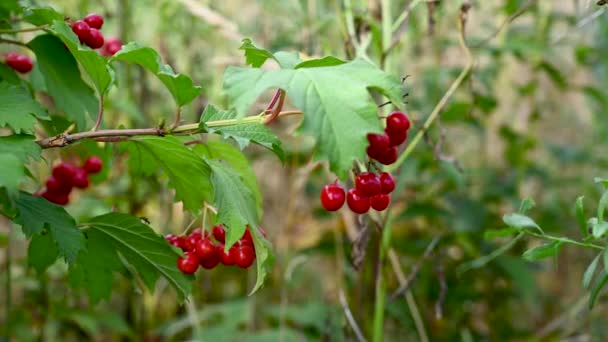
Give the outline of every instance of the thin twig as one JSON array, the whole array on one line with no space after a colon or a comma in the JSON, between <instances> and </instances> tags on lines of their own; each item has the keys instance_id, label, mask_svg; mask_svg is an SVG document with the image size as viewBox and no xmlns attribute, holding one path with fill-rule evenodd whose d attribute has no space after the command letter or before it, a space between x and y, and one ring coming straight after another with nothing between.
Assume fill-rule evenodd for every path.
<instances>
[{"instance_id":1,"label":"thin twig","mask_svg":"<svg viewBox=\"0 0 608 342\"><path fill-rule=\"evenodd\" d=\"M93 131L97 131L101 124L103 115L104 107L103 109L104 99L103 95L100 95L98 106L98 113L97 117L96 122L92 130Z\"/></svg>"},{"instance_id":2,"label":"thin twig","mask_svg":"<svg viewBox=\"0 0 608 342\"><path fill-rule=\"evenodd\" d=\"M482 47L493 39L504 29L511 23L520 16L538 0L529 0L524 4L512 14L505 19L497 28L494 32L477 44L470 47L477 49Z\"/></svg>"},{"instance_id":3,"label":"thin twig","mask_svg":"<svg viewBox=\"0 0 608 342\"><path fill-rule=\"evenodd\" d=\"M281 94L282 90L280 89L278 89L275 93L273 97L267 106L265 110L265 112L267 111L271 111L272 109L275 105Z\"/></svg>"},{"instance_id":4,"label":"thin twig","mask_svg":"<svg viewBox=\"0 0 608 342\"><path fill-rule=\"evenodd\" d=\"M171 129L173 129L179 126L181 119L181 107L178 107L177 111L176 112L174 121L171 127Z\"/></svg>"},{"instance_id":5,"label":"thin twig","mask_svg":"<svg viewBox=\"0 0 608 342\"><path fill-rule=\"evenodd\" d=\"M279 89L280 94L279 97L278 102L275 107L271 112L266 119L264 119L262 123L265 125L267 125L274 121L279 116L280 112L282 109L286 95L285 91Z\"/></svg>"},{"instance_id":6,"label":"thin twig","mask_svg":"<svg viewBox=\"0 0 608 342\"><path fill-rule=\"evenodd\" d=\"M445 277L445 269L443 263L440 262L437 268L437 272L440 288L439 295L435 304L435 319L438 320L442 319L443 315L443 305L446 297L448 286L447 288L447 283Z\"/></svg>"},{"instance_id":7,"label":"thin twig","mask_svg":"<svg viewBox=\"0 0 608 342\"><path fill-rule=\"evenodd\" d=\"M356 337L357 337L357 341L361 342L365 342L366 340L362 333L360 328L355 320L349 307L343 290L340 288L339 295L339 299L344 311L347 320Z\"/></svg>"},{"instance_id":8,"label":"thin twig","mask_svg":"<svg viewBox=\"0 0 608 342\"><path fill-rule=\"evenodd\" d=\"M578 21L574 28L575 29L579 29L589 24L598 18L606 12L606 8L602 7L594 12ZM557 44L567 37L570 33L571 35L571 30L567 30L566 32L552 40L551 43L553 45Z\"/></svg>"},{"instance_id":9,"label":"thin twig","mask_svg":"<svg viewBox=\"0 0 608 342\"><path fill-rule=\"evenodd\" d=\"M12 34L24 32L30 32L35 31L48 29L49 25L41 25L43 26L38 26L30 28L20 29L0 29L0 34Z\"/></svg>"},{"instance_id":10,"label":"thin twig","mask_svg":"<svg viewBox=\"0 0 608 342\"><path fill-rule=\"evenodd\" d=\"M29 49L28 45L22 42L15 40L4 38L0 38L0 43L5 43L22 46L24 47L28 47Z\"/></svg>"},{"instance_id":11,"label":"thin twig","mask_svg":"<svg viewBox=\"0 0 608 342\"><path fill-rule=\"evenodd\" d=\"M395 298L400 296L407 292L412 282L416 277L422 265L430 255L435 247L441 239L441 236L436 236L429 244L425 250L422 256L416 262L412 267L412 270L403 283L401 283L399 288L393 293L392 298Z\"/></svg>"}]
</instances>

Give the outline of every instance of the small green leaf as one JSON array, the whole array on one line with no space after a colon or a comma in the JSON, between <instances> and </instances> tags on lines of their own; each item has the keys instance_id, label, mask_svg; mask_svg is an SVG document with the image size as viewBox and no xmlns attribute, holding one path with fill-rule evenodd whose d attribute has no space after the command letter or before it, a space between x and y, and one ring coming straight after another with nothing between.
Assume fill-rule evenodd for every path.
<instances>
[{"instance_id":1,"label":"small green leaf","mask_svg":"<svg viewBox=\"0 0 608 342\"><path fill-rule=\"evenodd\" d=\"M328 56L320 59L313 59L302 62L296 65L294 69L324 67L341 65L346 63L346 61L337 58L332 56Z\"/></svg>"},{"instance_id":2,"label":"small green leaf","mask_svg":"<svg viewBox=\"0 0 608 342\"><path fill-rule=\"evenodd\" d=\"M560 247L563 243L559 241L552 241L550 243L534 247L524 252L522 256L525 260L530 261L534 261L549 257L556 256L559 252Z\"/></svg>"},{"instance_id":3,"label":"small green leaf","mask_svg":"<svg viewBox=\"0 0 608 342\"><path fill-rule=\"evenodd\" d=\"M510 236L519 231L517 228L511 227L507 227L509 228L494 229L490 229L485 231L484 234L484 239L489 240Z\"/></svg>"},{"instance_id":4,"label":"small green leaf","mask_svg":"<svg viewBox=\"0 0 608 342\"><path fill-rule=\"evenodd\" d=\"M298 52L293 52L279 51L274 53L274 59L278 61L279 64L282 69L294 69L296 65L300 64L303 61L301 60Z\"/></svg>"},{"instance_id":5,"label":"small green leaf","mask_svg":"<svg viewBox=\"0 0 608 342\"><path fill-rule=\"evenodd\" d=\"M40 234L46 227L49 231L51 236L56 243L59 249L59 255L65 258L68 263L72 263L78 254L84 247L84 237L82 233L76 226L74 219L67 213L63 207L54 204L41 197L32 195L21 191L16 201L19 212L14 222L22 226L22 230L27 237L31 237L35 234Z\"/></svg>"},{"instance_id":6,"label":"small green leaf","mask_svg":"<svg viewBox=\"0 0 608 342\"><path fill-rule=\"evenodd\" d=\"M51 24L55 21L63 21L64 19L63 15L60 14L50 7L35 7L31 8L26 8L23 15L23 19L27 22L39 26L44 25Z\"/></svg>"},{"instance_id":7,"label":"small green leaf","mask_svg":"<svg viewBox=\"0 0 608 342\"><path fill-rule=\"evenodd\" d=\"M538 230L543 234L544 234L543 230L539 227L537 223L529 217L527 216L515 213L510 214L503 215L503 222L509 226L520 229L530 228L534 228Z\"/></svg>"},{"instance_id":8,"label":"small green leaf","mask_svg":"<svg viewBox=\"0 0 608 342\"><path fill-rule=\"evenodd\" d=\"M220 134L226 139L230 138L234 139L242 150L251 142L258 144L272 151L282 160L284 159L284 153L282 149L280 139L266 126L260 122L252 122L240 123L238 122L233 125L214 126L213 121L236 119L236 113L234 110L228 111L221 110L212 105L207 105L200 120L199 127L207 132Z\"/></svg>"},{"instance_id":9,"label":"small green leaf","mask_svg":"<svg viewBox=\"0 0 608 342\"><path fill-rule=\"evenodd\" d=\"M44 78L47 90L53 99L56 106L60 108L71 120L75 122L80 130L87 128L87 116L91 116L91 121L96 119L99 103L93 89L86 83L82 79L77 61L69 51L64 48L64 43L58 38L52 35L40 35L28 43L28 45L36 55L36 62L39 69Z\"/></svg>"},{"instance_id":10,"label":"small green leaf","mask_svg":"<svg viewBox=\"0 0 608 342\"><path fill-rule=\"evenodd\" d=\"M274 262L274 258L271 252L270 253L271 246L269 241L265 239L257 229L250 229L254 244L256 255L256 265L257 275L256 282L253 288L248 295L254 294L262 286L267 275Z\"/></svg>"},{"instance_id":11,"label":"small green leaf","mask_svg":"<svg viewBox=\"0 0 608 342\"><path fill-rule=\"evenodd\" d=\"M608 222L604 221L599 222L597 221L591 226L592 228L592 233L593 237L597 239L602 237L608 230Z\"/></svg>"},{"instance_id":12,"label":"small green leaf","mask_svg":"<svg viewBox=\"0 0 608 342\"><path fill-rule=\"evenodd\" d=\"M583 199L584 201L584 196L579 196L576 201L576 214L579 227L579 231L580 230L583 237L585 237L589 236L589 232L587 228L587 225L585 217Z\"/></svg>"},{"instance_id":13,"label":"small green leaf","mask_svg":"<svg viewBox=\"0 0 608 342\"><path fill-rule=\"evenodd\" d=\"M46 233L41 234L34 234L28 247L28 264L35 269L38 273L42 273L51 265L56 261L59 255L59 251L55 242L52 238L50 234Z\"/></svg>"},{"instance_id":14,"label":"small green leaf","mask_svg":"<svg viewBox=\"0 0 608 342\"><path fill-rule=\"evenodd\" d=\"M521 202L518 212L518 213L524 215L531 209L535 206L535 203L533 199L527 198Z\"/></svg>"},{"instance_id":15,"label":"small green leaf","mask_svg":"<svg viewBox=\"0 0 608 342\"><path fill-rule=\"evenodd\" d=\"M246 60L246 64L251 66L255 68L258 68L264 64L268 58L274 59L274 55L270 52L264 49L259 48L254 45L251 39L245 38L238 50L243 50Z\"/></svg>"},{"instance_id":16,"label":"small green leaf","mask_svg":"<svg viewBox=\"0 0 608 342\"><path fill-rule=\"evenodd\" d=\"M28 133L33 133L37 118L46 120L48 117L43 107L31 97L27 90L19 86L14 85L4 81L0 81L0 127L10 127L17 133L23 132Z\"/></svg>"},{"instance_id":17,"label":"small green leaf","mask_svg":"<svg viewBox=\"0 0 608 342\"><path fill-rule=\"evenodd\" d=\"M583 280L582 284L584 289L588 289L590 285L594 275L600 259L600 255L599 255L594 258L594 259L589 265L585 271L583 276ZM605 252L603 252L605 259Z\"/></svg>"},{"instance_id":18,"label":"small green leaf","mask_svg":"<svg viewBox=\"0 0 608 342\"><path fill-rule=\"evenodd\" d=\"M608 190L608 179L605 178L595 177L594 180L595 183L599 183L600 184L607 190Z\"/></svg>"},{"instance_id":19,"label":"small green leaf","mask_svg":"<svg viewBox=\"0 0 608 342\"><path fill-rule=\"evenodd\" d=\"M110 62L119 61L124 61L138 64L156 75L166 87L173 97L179 108L189 103L201 93L202 87L193 85L192 81L188 76L181 74L176 74L170 66L163 63L159 54L153 48L139 46L138 44L132 42L122 47L122 49L113 56Z\"/></svg>"},{"instance_id":20,"label":"small green leaf","mask_svg":"<svg viewBox=\"0 0 608 342\"><path fill-rule=\"evenodd\" d=\"M598 204L597 217L598 221L601 222L603 221L603 218L606 207L608 204L608 190L605 190L600 199Z\"/></svg>"},{"instance_id":21,"label":"small green leaf","mask_svg":"<svg viewBox=\"0 0 608 342\"><path fill-rule=\"evenodd\" d=\"M2 171L0 173L0 187L6 187L9 196L16 194L18 190L20 185L24 180L26 175L24 166L17 156L12 154L4 153L0 153L0 163Z\"/></svg>"},{"instance_id":22,"label":"small green leaf","mask_svg":"<svg viewBox=\"0 0 608 342\"><path fill-rule=\"evenodd\" d=\"M604 270L602 270L599 277L596 281L591 291L589 303L589 309L593 308L596 302L601 290L608 281L608 273Z\"/></svg>"},{"instance_id":23,"label":"small green leaf","mask_svg":"<svg viewBox=\"0 0 608 342\"><path fill-rule=\"evenodd\" d=\"M36 160L40 160L41 152L41 148L35 141L35 137L31 135L24 135L14 134L0 137L0 154L5 153L13 154L24 164L28 162L30 158Z\"/></svg>"}]
</instances>

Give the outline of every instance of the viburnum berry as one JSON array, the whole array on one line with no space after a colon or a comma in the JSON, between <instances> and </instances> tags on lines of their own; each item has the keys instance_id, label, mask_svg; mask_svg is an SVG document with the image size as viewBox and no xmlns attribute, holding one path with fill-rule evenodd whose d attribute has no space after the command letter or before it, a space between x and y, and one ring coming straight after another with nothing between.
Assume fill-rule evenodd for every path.
<instances>
[{"instance_id":1,"label":"viburnum berry","mask_svg":"<svg viewBox=\"0 0 608 342\"><path fill-rule=\"evenodd\" d=\"M68 182L62 181L57 178L53 176L52 176L47 179L47 180L45 184L46 188L46 190L53 193L62 194L68 194L72 191L72 186L71 182Z\"/></svg>"},{"instance_id":2,"label":"viburnum berry","mask_svg":"<svg viewBox=\"0 0 608 342\"><path fill-rule=\"evenodd\" d=\"M64 162L62 162L53 168L52 173L53 176L59 180L63 182L66 182L71 183L73 178L76 173L78 169L77 167L71 164Z\"/></svg>"},{"instance_id":3,"label":"viburnum berry","mask_svg":"<svg viewBox=\"0 0 608 342\"><path fill-rule=\"evenodd\" d=\"M99 157L95 156L90 156L92 157L87 158L82 167L88 174L93 174L97 173L101 171L103 167L103 162Z\"/></svg>"},{"instance_id":4,"label":"viburnum berry","mask_svg":"<svg viewBox=\"0 0 608 342\"><path fill-rule=\"evenodd\" d=\"M368 139L370 145L369 146L374 149L380 151L384 150L389 147L389 137L386 133L378 134L373 133L369 133L368 135L367 133L367 141Z\"/></svg>"},{"instance_id":5,"label":"viburnum berry","mask_svg":"<svg viewBox=\"0 0 608 342\"><path fill-rule=\"evenodd\" d=\"M252 247L246 246L241 246L236 248L235 259L235 264L239 267L245 269L250 267L255 259L255 253Z\"/></svg>"},{"instance_id":6,"label":"viburnum berry","mask_svg":"<svg viewBox=\"0 0 608 342\"><path fill-rule=\"evenodd\" d=\"M196 242L195 251L197 256L201 261L212 257L216 254L216 247L211 240L207 239L202 239L202 238Z\"/></svg>"},{"instance_id":7,"label":"viburnum berry","mask_svg":"<svg viewBox=\"0 0 608 342\"><path fill-rule=\"evenodd\" d=\"M226 232L222 225L220 224L218 225L217 225L212 228L212 232L213 236L218 242L225 243Z\"/></svg>"},{"instance_id":8,"label":"viburnum berry","mask_svg":"<svg viewBox=\"0 0 608 342\"><path fill-rule=\"evenodd\" d=\"M98 30L94 28L91 28L89 32L90 32L89 36L87 37L85 41L84 41L86 45L93 49L97 49L102 47L104 44L104 38L102 33Z\"/></svg>"},{"instance_id":9,"label":"viburnum berry","mask_svg":"<svg viewBox=\"0 0 608 342\"><path fill-rule=\"evenodd\" d=\"M378 194L376 195L371 197L370 199L370 203L371 207L377 211L382 211L386 209L390 203L390 195L386 194Z\"/></svg>"},{"instance_id":10,"label":"viburnum berry","mask_svg":"<svg viewBox=\"0 0 608 342\"><path fill-rule=\"evenodd\" d=\"M72 182L73 186L78 188L83 189L87 188L89 185L89 181L88 176L85 170L83 169L76 169L76 171L73 177L72 178Z\"/></svg>"},{"instance_id":11,"label":"viburnum berry","mask_svg":"<svg viewBox=\"0 0 608 342\"><path fill-rule=\"evenodd\" d=\"M104 23L104 17L100 15L95 13L91 13L86 16L83 20L85 22L92 28L99 29L101 29Z\"/></svg>"},{"instance_id":12,"label":"viburnum berry","mask_svg":"<svg viewBox=\"0 0 608 342\"><path fill-rule=\"evenodd\" d=\"M406 131L410 128L410 122L407 116L403 112L397 111L390 114L387 118L386 123L386 127L385 131L390 135L392 133L400 133Z\"/></svg>"},{"instance_id":13,"label":"viburnum berry","mask_svg":"<svg viewBox=\"0 0 608 342\"><path fill-rule=\"evenodd\" d=\"M224 246L222 244L218 246L218 254L220 255L221 259L221 263L226 266L231 266L235 264L236 255L237 251L235 246L233 246L227 251L225 251Z\"/></svg>"},{"instance_id":14,"label":"viburnum berry","mask_svg":"<svg viewBox=\"0 0 608 342\"><path fill-rule=\"evenodd\" d=\"M196 247L197 243L202 237L202 233L199 232L201 231L195 231L185 238L184 245L185 249L190 251L194 251Z\"/></svg>"},{"instance_id":15,"label":"viburnum berry","mask_svg":"<svg viewBox=\"0 0 608 342\"><path fill-rule=\"evenodd\" d=\"M78 38L81 43L85 43L90 37L90 31L91 27L85 21L79 20L72 24L72 31L76 34Z\"/></svg>"},{"instance_id":16,"label":"viburnum berry","mask_svg":"<svg viewBox=\"0 0 608 342\"><path fill-rule=\"evenodd\" d=\"M368 197L373 196L381 192L381 186L380 181L376 174L369 172L362 172L356 177L355 184L355 188L359 190L359 191L363 196Z\"/></svg>"},{"instance_id":17,"label":"viburnum berry","mask_svg":"<svg viewBox=\"0 0 608 342\"><path fill-rule=\"evenodd\" d=\"M384 194L388 194L392 192L395 188L395 183L393 177L387 172L384 172L380 173L379 178L381 185L381 192Z\"/></svg>"},{"instance_id":18,"label":"viburnum berry","mask_svg":"<svg viewBox=\"0 0 608 342\"><path fill-rule=\"evenodd\" d=\"M406 131L398 132L393 132L389 133L389 143L390 147L398 146L402 144L406 140L408 135L407 130Z\"/></svg>"},{"instance_id":19,"label":"viburnum berry","mask_svg":"<svg viewBox=\"0 0 608 342\"><path fill-rule=\"evenodd\" d=\"M41 196L49 201L58 205L62 205L63 206L68 204L69 202L69 194L63 193L61 193L51 192L47 190L42 193Z\"/></svg>"},{"instance_id":20,"label":"viburnum berry","mask_svg":"<svg viewBox=\"0 0 608 342\"><path fill-rule=\"evenodd\" d=\"M349 190L346 197L346 201L349 208L355 213L360 214L364 214L369 210L370 206L370 202L369 198L360 193L358 189L354 188Z\"/></svg>"},{"instance_id":21,"label":"viburnum berry","mask_svg":"<svg viewBox=\"0 0 608 342\"><path fill-rule=\"evenodd\" d=\"M200 260L200 264L203 268L208 269L212 269L216 267L221 261L221 255L215 252L212 256L206 259Z\"/></svg>"},{"instance_id":22,"label":"viburnum berry","mask_svg":"<svg viewBox=\"0 0 608 342\"><path fill-rule=\"evenodd\" d=\"M33 62L28 56L17 53L12 52L7 54L6 53L5 61L6 65L7 65L16 71L20 73L27 73L31 71L33 67Z\"/></svg>"},{"instance_id":23,"label":"viburnum berry","mask_svg":"<svg viewBox=\"0 0 608 342\"><path fill-rule=\"evenodd\" d=\"M112 56L122 49L122 42L120 39L116 38L109 38L105 40L104 48L103 49L105 53L109 56Z\"/></svg>"},{"instance_id":24,"label":"viburnum berry","mask_svg":"<svg viewBox=\"0 0 608 342\"><path fill-rule=\"evenodd\" d=\"M345 201L345 192L343 188L335 182L323 187L320 196L321 202L326 211L336 211L340 209L343 205Z\"/></svg>"},{"instance_id":25,"label":"viburnum berry","mask_svg":"<svg viewBox=\"0 0 608 342\"><path fill-rule=\"evenodd\" d=\"M388 165L392 164L397 160L398 156L398 152L396 147L389 147L384 153L376 158L375 159L380 163L384 165Z\"/></svg>"},{"instance_id":26,"label":"viburnum berry","mask_svg":"<svg viewBox=\"0 0 608 342\"><path fill-rule=\"evenodd\" d=\"M166 239L168 243L185 251L184 245L185 241L185 238L181 236L176 236L172 234L167 234L165 237L165 241Z\"/></svg>"},{"instance_id":27,"label":"viburnum berry","mask_svg":"<svg viewBox=\"0 0 608 342\"><path fill-rule=\"evenodd\" d=\"M183 257L179 257L177 261L177 266L183 274L191 274L195 273L199 266L199 261L195 253L193 252L185 252Z\"/></svg>"}]
</instances>

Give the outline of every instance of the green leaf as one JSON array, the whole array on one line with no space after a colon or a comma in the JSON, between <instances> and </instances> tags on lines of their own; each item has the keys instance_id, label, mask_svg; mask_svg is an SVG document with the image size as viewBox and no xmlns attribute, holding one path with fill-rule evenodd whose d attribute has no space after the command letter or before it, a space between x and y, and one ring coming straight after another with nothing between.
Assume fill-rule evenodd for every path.
<instances>
[{"instance_id":1,"label":"green leaf","mask_svg":"<svg viewBox=\"0 0 608 342\"><path fill-rule=\"evenodd\" d=\"M515 213L510 214L503 215L503 222L509 226L516 228L520 230L527 228L535 228L544 234L543 230L539 227L537 223L533 221L530 217L521 214Z\"/></svg>"},{"instance_id":2,"label":"green leaf","mask_svg":"<svg viewBox=\"0 0 608 342\"><path fill-rule=\"evenodd\" d=\"M73 56L83 68L97 90L98 94L105 94L114 80L114 72L107 62L106 59L97 52L85 46L80 44L78 39L69 26L63 21L55 21L51 27L52 32L65 44Z\"/></svg>"},{"instance_id":3,"label":"green leaf","mask_svg":"<svg viewBox=\"0 0 608 342\"><path fill-rule=\"evenodd\" d=\"M596 270L598 264L600 259L600 255L599 255L594 258L594 259L589 265L585 271L583 277L583 279L582 284L584 289L588 289L590 285ZM605 259L605 252L603 252L604 256Z\"/></svg>"},{"instance_id":4,"label":"green leaf","mask_svg":"<svg viewBox=\"0 0 608 342\"><path fill-rule=\"evenodd\" d=\"M585 237L589 236L589 232L587 228L587 225L585 217L583 199L584 201L584 196L579 196L576 201L576 214L579 227L580 230L583 237Z\"/></svg>"},{"instance_id":5,"label":"green leaf","mask_svg":"<svg viewBox=\"0 0 608 342\"><path fill-rule=\"evenodd\" d=\"M194 152L209 159L218 159L227 163L234 171L238 173L247 187L251 192L257 205L259 216L262 214L262 196L258 185L256 176L249 161L241 151L230 144L219 141L209 141L203 144L198 144L193 147Z\"/></svg>"},{"instance_id":6,"label":"green leaf","mask_svg":"<svg viewBox=\"0 0 608 342\"><path fill-rule=\"evenodd\" d=\"M64 16L57 12L53 9L49 7L35 7L33 8L26 8L24 12L23 19L27 22L39 26L44 25L51 24L55 21L64 21Z\"/></svg>"},{"instance_id":7,"label":"green leaf","mask_svg":"<svg viewBox=\"0 0 608 342\"><path fill-rule=\"evenodd\" d=\"M188 76L181 74L176 74L170 66L163 63L159 54L152 48L140 46L133 42L123 46L121 50L113 56L110 62L119 61L124 61L138 64L156 75L166 87L173 97L179 107L189 103L201 93L202 87L193 85L192 81Z\"/></svg>"},{"instance_id":8,"label":"green leaf","mask_svg":"<svg viewBox=\"0 0 608 342\"><path fill-rule=\"evenodd\" d=\"M527 198L521 202L520 207L518 211L518 213L523 215L535 206L535 203L533 199Z\"/></svg>"},{"instance_id":9,"label":"green leaf","mask_svg":"<svg viewBox=\"0 0 608 342\"><path fill-rule=\"evenodd\" d=\"M603 220L604 213L607 205L608 205L608 190L605 190L600 199L598 204L597 217L598 221L602 222Z\"/></svg>"},{"instance_id":10,"label":"green leaf","mask_svg":"<svg viewBox=\"0 0 608 342\"><path fill-rule=\"evenodd\" d=\"M21 192L16 201L19 213L13 221L22 226L24 234L29 238L36 234L40 234L46 227L49 231L51 236L56 243L59 249L59 255L65 258L68 263L72 263L78 254L84 247L84 237L82 233L76 226L74 219L67 213L63 207L54 204L41 197Z\"/></svg>"},{"instance_id":11,"label":"green leaf","mask_svg":"<svg viewBox=\"0 0 608 342\"><path fill-rule=\"evenodd\" d=\"M323 67L336 66L341 65L346 63L346 61L337 58L332 56L328 56L320 59L314 59L305 61L300 63L296 65L294 69Z\"/></svg>"},{"instance_id":12,"label":"green leaf","mask_svg":"<svg viewBox=\"0 0 608 342\"><path fill-rule=\"evenodd\" d=\"M109 213L94 218L86 223L89 248L87 259L83 266L90 266L94 263L108 271L122 268L120 259L116 253L120 253L124 260L131 265L132 269L136 270L146 286L153 291L157 280L162 275L177 292L181 301L190 293L192 277L182 273L176 266L178 255L164 239L138 218L131 215L119 213ZM102 285L111 288L111 281L108 285L107 278ZM93 267L89 273L98 271ZM109 294L100 290L99 294ZM90 246L96 242L98 245Z\"/></svg>"},{"instance_id":13,"label":"green leaf","mask_svg":"<svg viewBox=\"0 0 608 342\"><path fill-rule=\"evenodd\" d=\"M596 183L602 184L603 188L608 190L608 179L604 178L596 177L594 179L595 184Z\"/></svg>"},{"instance_id":14,"label":"green leaf","mask_svg":"<svg viewBox=\"0 0 608 342\"><path fill-rule=\"evenodd\" d=\"M279 64L282 69L294 69L296 65L300 64L302 61L299 56L299 52L293 52L279 51L274 53L274 58Z\"/></svg>"},{"instance_id":15,"label":"green leaf","mask_svg":"<svg viewBox=\"0 0 608 342\"><path fill-rule=\"evenodd\" d=\"M0 163L2 171L0 173L0 187L6 187L9 196L16 194L18 190L20 185L24 180L26 175L24 166L17 156L11 154L5 153L0 153Z\"/></svg>"},{"instance_id":16,"label":"green leaf","mask_svg":"<svg viewBox=\"0 0 608 342\"><path fill-rule=\"evenodd\" d=\"M13 69L7 66L6 64L0 63L0 81L4 81L15 85L22 85L22 80Z\"/></svg>"},{"instance_id":17,"label":"green leaf","mask_svg":"<svg viewBox=\"0 0 608 342\"><path fill-rule=\"evenodd\" d=\"M238 50L243 50L246 60L246 64L251 66L255 68L258 68L264 64L268 58L274 59L274 55L267 50L260 48L256 47L253 43L251 39L245 38Z\"/></svg>"},{"instance_id":18,"label":"green leaf","mask_svg":"<svg viewBox=\"0 0 608 342\"><path fill-rule=\"evenodd\" d=\"M212 172L212 180L214 192L214 203L218 211L218 222L224 224L227 230L225 245L226 249L230 247L244 235L247 224L251 227L258 227L259 220L257 208L254 196L239 174L236 173L229 165L213 160L207 160Z\"/></svg>"},{"instance_id":19,"label":"green leaf","mask_svg":"<svg viewBox=\"0 0 608 342\"><path fill-rule=\"evenodd\" d=\"M49 234L45 232L42 234L34 234L28 247L28 264L35 269L38 273L42 273L51 265L56 261L59 255L59 251L55 242Z\"/></svg>"},{"instance_id":20,"label":"green leaf","mask_svg":"<svg viewBox=\"0 0 608 342\"><path fill-rule=\"evenodd\" d=\"M354 160L364 160L367 143L366 134L374 132L381 132L377 107L369 94L371 88L385 95L397 106L401 108L401 100L403 88L399 79L386 73L369 63L361 60L356 60L345 64L325 67L273 70L229 67L224 74L224 88L239 116L244 116L256 99L266 90L279 88L286 91L287 95L294 105L305 113L300 131L316 137L316 159L326 159L330 161L330 169L342 179L346 178Z\"/></svg>"},{"instance_id":21,"label":"green leaf","mask_svg":"<svg viewBox=\"0 0 608 342\"><path fill-rule=\"evenodd\" d=\"M489 240L510 236L519 231L517 228L511 227L507 227L509 228L494 229L486 230L484 233L484 239Z\"/></svg>"},{"instance_id":22,"label":"green leaf","mask_svg":"<svg viewBox=\"0 0 608 342\"><path fill-rule=\"evenodd\" d=\"M10 127L17 133L23 132L28 133L33 133L36 122L36 118L43 119L49 119L43 107L30 96L26 89L19 86L13 85L3 81L0 84L0 127Z\"/></svg>"},{"instance_id":23,"label":"green leaf","mask_svg":"<svg viewBox=\"0 0 608 342\"><path fill-rule=\"evenodd\" d=\"M0 154L7 153L15 155L24 164L28 162L30 157L35 160L40 160L41 154L41 148L35 141L35 137L31 135L23 135L16 134L12 135L0 137Z\"/></svg>"},{"instance_id":24,"label":"green leaf","mask_svg":"<svg viewBox=\"0 0 608 342\"><path fill-rule=\"evenodd\" d=\"M596 281L591 291L589 303L589 309L593 308L596 302L601 290L608 281L608 273L604 270L602 270L599 277Z\"/></svg>"},{"instance_id":25,"label":"green leaf","mask_svg":"<svg viewBox=\"0 0 608 342\"><path fill-rule=\"evenodd\" d=\"M274 262L274 258L270 251L271 247L270 242L263 237L257 228L255 229L250 229L254 244L256 255L256 267L257 273L256 282L249 294L250 295L254 294L264 283L264 281L268 273Z\"/></svg>"},{"instance_id":26,"label":"green leaf","mask_svg":"<svg viewBox=\"0 0 608 342\"><path fill-rule=\"evenodd\" d=\"M69 51L64 48L64 43L58 38L52 35L40 35L28 43L28 45L36 55L36 61L40 71L44 77L46 88L55 103L71 120L75 122L80 130L87 128L87 114L91 117L93 121L96 119L99 103L94 91L82 79L77 61Z\"/></svg>"},{"instance_id":27,"label":"green leaf","mask_svg":"<svg viewBox=\"0 0 608 342\"><path fill-rule=\"evenodd\" d=\"M272 151L282 160L284 159L284 153L282 149L280 139L265 125L260 122L238 122L232 125L214 126L212 121L227 120L235 119L237 116L235 110L225 111L221 110L212 105L207 105L201 117L199 127L207 132L220 134L226 139L230 138L234 139L242 150L251 142L258 144Z\"/></svg>"},{"instance_id":28,"label":"green leaf","mask_svg":"<svg viewBox=\"0 0 608 342\"><path fill-rule=\"evenodd\" d=\"M597 221L597 220L591 225L592 229L591 228L593 237L597 239L602 237L608 230L608 222L604 221Z\"/></svg>"},{"instance_id":29,"label":"green leaf","mask_svg":"<svg viewBox=\"0 0 608 342\"><path fill-rule=\"evenodd\" d=\"M542 245L534 247L524 252L522 256L525 260L530 261L534 261L553 256L557 255L562 244L562 242L558 241L552 241L552 242Z\"/></svg>"},{"instance_id":30,"label":"green leaf","mask_svg":"<svg viewBox=\"0 0 608 342\"><path fill-rule=\"evenodd\" d=\"M540 63L537 68L545 72L553 82L559 89L565 89L568 84L567 80L564 76L559 69L549 62L545 60Z\"/></svg>"},{"instance_id":31,"label":"green leaf","mask_svg":"<svg viewBox=\"0 0 608 342\"><path fill-rule=\"evenodd\" d=\"M170 181L169 185L176 189L176 199L183 202L184 208L194 213L198 211L203 205L204 201L210 202L213 191L211 185L211 172L209 168L199 156L187 147L179 140L173 137L164 137L148 136L133 139L125 143L128 147L131 165L138 165L148 174L154 173L156 169L153 165L161 168L167 175Z\"/></svg>"}]
</instances>

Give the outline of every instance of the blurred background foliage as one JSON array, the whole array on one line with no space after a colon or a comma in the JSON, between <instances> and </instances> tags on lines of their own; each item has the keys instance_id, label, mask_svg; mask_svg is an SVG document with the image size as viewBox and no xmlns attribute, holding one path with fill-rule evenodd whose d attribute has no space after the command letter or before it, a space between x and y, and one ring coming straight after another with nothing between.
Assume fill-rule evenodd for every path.
<instances>
[{"instance_id":1,"label":"blurred background foliage","mask_svg":"<svg viewBox=\"0 0 608 342\"><path fill-rule=\"evenodd\" d=\"M27 267L27 242L19 230L0 225L0 247L12 242L0 258L0 265L12 261L11 308L0 313L4 327L10 326L16 340L140 340L271 341L356 340L346 316L350 313L366 336L372 336L377 274L383 272L387 295L383 323L384 341L457 341L550 340L579 337L580 341L607 340L606 303L602 298L591 312L579 279L593 256L588 251L566 246L560 256L532 264L521 259L521 252L541 242L525 239L484 267L457 273L458 266L498 249L507 239L484 239L484 231L503 227L502 214L515 211L523 198L533 198L537 205L529 214L546 230L557 235L575 236L578 232L573 207L577 195L586 195L586 204L593 208L602 191L592 177L605 176L608 96L608 22L605 8L589 0L487 1L472 1L466 24L466 38L477 65L442 112L441 117L397 175L399 186L393 197L393 227L391 241L402 273L414 276L407 297L391 295L400 285L389 263L378 263L380 233L372 226L363 225L350 213L329 214L323 211L317 198L322 186L333 179L321 166L311 162L311 141L293 134L299 119L291 116L271 126L283 138L288 157L285 165L262 149L248 148L264 197L264 227L272 241L277 260L264 288L248 298L256 274L223 267L199 273L190 302L178 307L174 292L163 283L151 294L126 273L109 301L90 307L83 293L68 288L65 263L56 263L43 275ZM245 36L269 50L298 51L307 56L331 55L353 59L356 53L345 23L351 15L355 36L369 41L365 56L392 74L404 76L409 95L405 99L414 127L418 129L467 62L458 42L458 23L462 1L370 0L211 0L54 0L35 4L48 5L75 18L94 11L105 15L104 34L154 47L174 69L190 76L204 88L201 98L184 110L184 121L195 122L207 103L228 107L222 92L222 76L225 66L245 63L238 47ZM76 217L91 217L115 209L147 217L160 234L179 233L192 221L173 200L161 177L130 177L120 152L108 147L98 150L113 166L97 180L103 182L74 200L67 210ZM106 117L111 127L149 127L173 117L170 96L153 77L134 65L120 65L118 84L106 99ZM410 16L395 31L393 49L383 52L382 15L391 15L393 23L410 6ZM78 147L44 151L47 162L79 154ZM48 164L32 170L36 179L46 179ZM256 114L270 98L270 92L251 111ZM8 291L2 290L0 298L6 307ZM1 267L0 277L4 285L7 267ZM40 186L32 182L29 191Z\"/></svg>"}]
</instances>

